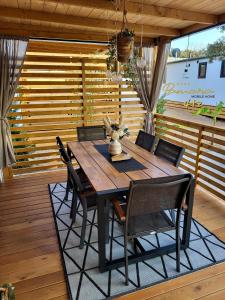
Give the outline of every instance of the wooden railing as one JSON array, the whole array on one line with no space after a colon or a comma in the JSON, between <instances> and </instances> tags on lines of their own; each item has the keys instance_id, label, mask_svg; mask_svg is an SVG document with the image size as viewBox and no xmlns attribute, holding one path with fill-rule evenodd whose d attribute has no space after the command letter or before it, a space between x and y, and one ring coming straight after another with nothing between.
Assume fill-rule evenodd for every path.
<instances>
[{"instance_id":1,"label":"wooden railing","mask_svg":"<svg viewBox=\"0 0 225 300\"><path fill-rule=\"evenodd\" d=\"M195 176L197 184L225 201L225 186L224 182L225 176L225 129L220 128L182 120L168 116L156 114L155 117L155 121L156 135L161 138L185 148L185 153L181 163L180 167L190 172Z\"/></svg>"},{"instance_id":2,"label":"wooden railing","mask_svg":"<svg viewBox=\"0 0 225 300\"><path fill-rule=\"evenodd\" d=\"M128 86L125 81L120 85L108 79L105 74L106 70L106 54L107 47L103 45L66 43L31 41L29 44L16 96L13 102L12 109L8 116L11 127L14 148L17 162L13 169L13 174L20 174L57 168L62 166L55 143L55 138L58 134L65 143L72 140L76 140L76 126L103 124L103 119L107 114L113 120L117 122L122 113L134 139L143 124L144 108L133 89Z\"/></svg>"},{"instance_id":3,"label":"wooden railing","mask_svg":"<svg viewBox=\"0 0 225 300\"><path fill-rule=\"evenodd\" d=\"M195 100L194 99L189 101L184 102L180 101L176 101L166 100L166 102L165 107L171 109L180 109L191 112L192 113L196 112L201 106L209 108L210 110L214 110L215 108L215 106L209 105L200 105L201 101ZM222 110L222 111L218 116L219 119L225 119L225 106ZM203 115L207 116L207 112ZM222 98L221 100L223 100Z\"/></svg>"}]
</instances>

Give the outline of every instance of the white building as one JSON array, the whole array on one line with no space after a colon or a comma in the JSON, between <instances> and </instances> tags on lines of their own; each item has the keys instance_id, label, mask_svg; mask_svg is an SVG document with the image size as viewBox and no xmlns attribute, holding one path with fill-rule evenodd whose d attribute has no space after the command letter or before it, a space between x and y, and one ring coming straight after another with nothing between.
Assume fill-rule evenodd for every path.
<instances>
[{"instance_id":1,"label":"white building","mask_svg":"<svg viewBox=\"0 0 225 300\"><path fill-rule=\"evenodd\" d=\"M187 101L194 101L194 100L202 102L202 104L215 105L220 101L225 101L225 60L214 59L211 63L208 58L194 58L192 59L188 59L172 61L167 63L167 69L164 83L163 84L161 92L161 95L166 94L165 98L169 100L180 101L184 102Z\"/></svg>"}]
</instances>

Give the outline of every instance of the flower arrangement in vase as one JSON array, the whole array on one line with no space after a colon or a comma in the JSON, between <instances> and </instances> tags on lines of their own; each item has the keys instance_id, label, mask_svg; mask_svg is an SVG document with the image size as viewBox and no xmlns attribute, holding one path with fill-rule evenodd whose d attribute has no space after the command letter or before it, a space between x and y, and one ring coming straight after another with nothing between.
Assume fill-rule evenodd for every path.
<instances>
[{"instance_id":1,"label":"flower arrangement in vase","mask_svg":"<svg viewBox=\"0 0 225 300\"><path fill-rule=\"evenodd\" d=\"M111 137L110 142L108 150L111 155L117 155L121 154L122 150L122 147L120 142L118 141L121 139L125 136L129 136L130 134L129 130L123 121L123 117L121 115L119 123L112 123L112 122L108 116L104 119L104 123L106 128L107 135Z\"/></svg>"}]
</instances>

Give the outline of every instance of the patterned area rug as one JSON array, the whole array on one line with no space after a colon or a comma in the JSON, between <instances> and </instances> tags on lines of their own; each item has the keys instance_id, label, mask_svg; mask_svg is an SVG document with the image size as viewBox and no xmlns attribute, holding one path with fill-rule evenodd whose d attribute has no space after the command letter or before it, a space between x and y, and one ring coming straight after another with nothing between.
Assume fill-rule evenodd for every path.
<instances>
[{"instance_id":1,"label":"patterned area rug","mask_svg":"<svg viewBox=\"0 0 225 300\"><path fill-rule=\"evenodd\" d=\"M79 249L82 217L82 210L78 212L77 218L69 237L64 251L61 250L71 222L69 215L72 196L70 192L69 200L63 203L63 199L65 194L65 183L58 183L49 185L49 188L55 221L63 263L69 291L71 299L93 300L111 298L156 284L209 266L220 262L225 261L225 244L200 224L192 218L190 247L188 249L181 251L181 272L177 274L176 269L175 253L164 255L137 263L129 265L129 286L125 286L124 281L124 267L119 268L108 272L100 273L98 267L98 255L97 214L95 210L88 213L88 222L85 240L85 245L83 249ZM110 223L110 240L106 247L108 260L113 259L120 258L124 256L122 228L119 223L111 218ZM139 240L145 249L149 250L174 243L174 231L148 236ZM134 250L131 243L128 250L132 254Z\"/></svg>"}]
</instances>

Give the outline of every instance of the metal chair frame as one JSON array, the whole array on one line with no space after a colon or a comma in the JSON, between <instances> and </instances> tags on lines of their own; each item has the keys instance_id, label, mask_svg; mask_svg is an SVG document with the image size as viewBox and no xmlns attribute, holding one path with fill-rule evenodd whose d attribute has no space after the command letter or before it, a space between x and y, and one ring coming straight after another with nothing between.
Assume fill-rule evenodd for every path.
<instances>
[{"instance_id":1,"label":"metal chair frame","mask_svg":"<svg viewBox=\"0 0 225 300\"><path fill-rule=\"evenodd\" d=\"M81 233L80 242L80 249L82 249L84 245L85 235L86 231L87 217L87 211L96 209L96 195L94 190L90 188L87 189L82 183L79 176L73 166L71 162L68 162L67 165L71 184L72 184L73 193L71 210L70 215L72 219L71 224L64 242L63 248L64 250L66 245L71 229L72 231L72 227L76 220L76 217L78 208L77 203L78 197L79 197L81 205L83 209L83 216ZM92 205L89 205L89 197L92 197L92 201L95 204L91 203L90 204Z\"/></svg>"},{"instance_id":2,"label":"metal chair frame","mask_svg":"<svg viewBox=\"0 0 225 300\"><path fill-rule=\"evenodd\" d=\"M159 178L155 178L144 180L139 180L131 182L128 197L126 209L122 209L123 205L121 207L118 200L113 199L114 209L121 222L124 226L124 246L125 268L125 283L127 286L129 282L128 275L128 254L127 247L129 239L134 241L135 251L137 251L136 247L139 247L142 252L143 248L137 239L139 237L155 233L162 232L174 229L176 230L176 268L177 272L180 272L180 217L183 203L193 178L191 174L179 175ZM160 227L155 226L153 231L152 228L142 231L136 231L135 226L138 228L138 221L132 222L132 218L143 217L147 217L154 225L154 215L156 219L160 215L168 226ZM157 204L157 198L157 191L161 191L158 193L164 193L165 198L169 191L176 191L176 197L173 202L168 193L168 198L162 199L160 198ZM167 211L171 209L176 209L177 213L175 223L166 215L165 210ZM142 198L144 204L143 209L146 211L139 211L139 207L141 207L140 199L138 196L138 190L140 194L140 190L147 195L146 199ZM150 198L154 199L153 204ZM163 188L165 189L165 193L163 192ZM149 222L145 225L148 226ZM158 221L160 223L159 218Z\"/></svg>"}]
</instances>

